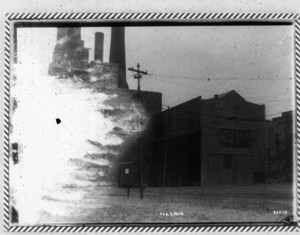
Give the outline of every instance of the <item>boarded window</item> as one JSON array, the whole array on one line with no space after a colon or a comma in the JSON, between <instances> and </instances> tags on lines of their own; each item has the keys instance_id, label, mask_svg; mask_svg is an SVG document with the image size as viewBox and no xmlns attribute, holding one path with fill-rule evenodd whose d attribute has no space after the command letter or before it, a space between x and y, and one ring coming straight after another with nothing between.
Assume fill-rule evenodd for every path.
<instances>
[{"instance_id":1,"label":"boarded window","mask_svg":"<svg viewBox=\"0 0 300 235\"><path fill-rule=\"evenodd\" d=\"M253 175L253 183L257 184L261 184L265 183L265 173L263 172L254 172Z\"/></svg>"},{"instance_id":2,"label":"boarded window","mask_svg":"<svg viewBox=\"0 0 300 235\"><path fill-rule=\"evenodd\" d=\"M164 129L162 128L164 128L163 121L163 115L161 114L154 116L154 121L155 125L154 126L155 130L154 130L155 132L154 133L156 138L159 138L163 136Z\"/></svg>"},{"instance_id":3,"label":"boarded window","mask_svg":"<svg viewBox=\"0 0 300 235\"><path fill-rule=\"evenodd\" d=\"M225 154L227 155L223 155L223 169L231 169L232 167L232 155Z\"/></svg>"}]
</instances>

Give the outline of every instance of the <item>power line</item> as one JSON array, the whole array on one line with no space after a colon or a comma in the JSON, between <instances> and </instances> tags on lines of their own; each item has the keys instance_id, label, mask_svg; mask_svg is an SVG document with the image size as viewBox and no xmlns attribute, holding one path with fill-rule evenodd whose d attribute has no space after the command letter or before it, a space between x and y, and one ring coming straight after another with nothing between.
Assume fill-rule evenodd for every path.
<instances>
[{"instance_id":1,"label":"power line","mask_svg":"<svg viewBox=\"0 0 300 235\"><path fill-rule=\"evenodd\" d=\"M241 79L242 78L232 77L213 77L209 76L205 77L194 77L182 75L178 75L163 73L154 73L156 72L149 74L152 75L163 78L171 79L190 80L196 81L205 80L211 81L212 80L227 80L246 81L244 80L251 81L266 81L268 80L273 81L274 79L270 77L268 79L267 77L263 78L260 77L256 78L248 78L244 77Z\"/></svg>"},{"instance_id":2,"label":"power line","mask_svg":"<svg viewBox=\"0 0 300 235\"><path fill-rule=\"evenodd\" d=\"M215 80L238 80L238 78L227 77L221 78L213 77L207 76L209 77L195 77L175 75L159 73L153 73L150 75L153 75L157 77L169 79L187 80L195 81L208 80L208 81Z\"/></svg>"},{"instance_id":3,"label":"power line","mask_svg":"<svg viewBox=\"0 0 300 235\"><path fill-rule=\"evenodd\" d=\"M148 104L159 106L161 105L165 107L165 110L171 109L173 108L177 108L175 107L179 105L173 106L172 107L164 104L155 103L154 101L148 99L148 97L144 96L143 96L146 100L144 101L148 102ZM275 113L267 114L263 116L255 116L252 118L256 118L258 119L268 117L274 116L278 114L282 114L284 112L277 112ZM188 111L180 112L186 115L188 113L197 115L201 115L197 112L193 112L189 110ZM206 115L206 116L213 117L228 119L228 117L214 116L210 115Z\"/></svg>"},{"instance_id":4,"label":"power line","mask_svg":"<svg viewBox=\"0 0 300 235\"><path fill-rule=\"evenodd\" d=\"M168 82L158 79L155 77L150 77L153 78L155 80L156 80L163 83L169 83L167 84L171 83L178 86L199 91L199 89L195 89L194 87L191 87L176 83L172 81L173 82ZM263 118L274 116L278 114L280 114L283 112L276 112L278 113L273 113L262 116L252 117L254 118L258 118L256 119ZM168 110L170 107L169 105L159 104L154 104L156 105L160 105L165 106ZM148 74L147 72L147 75L154 75L154 76L157 74ZM151 102L152 102L153 105L153 101L150 101L148 98L148 103ZM280 100L276 100L277 104L279 101ZM194 114L198 115L200 114L196 113ZM288 102L289 101L285 101L284 103ZM281 100L285 100L287 99L283 99ZM193 113L191 112L189 111L189 113ZM148 97L143 96L146 98ZM271 100L268 101L271 102ZM184 114L186 114L185 111ZM227 119L227 117L224 118ZM178 75L177 77L179 77Z\"/></svg>"},{"instance_id":5,"label":"power line","mask_svg":"<svg viewBox=\"0 0 300 235\"><path fill-rule=\"evenodd\" d=\"M198 91L200 90L194 87L187 86L182 84L179 84L173 81L166 81L158 79L154 77L150 77L153 79L163 83L170 84L170 83L175 85L179 87L184 87L190 89L196 90ZM278 103L279 101L278 99L274 100L268 99L270 100L264 100L268 102L274 102ZM288 98L284 98L280 100L285 101L286 104L288 102ZM251 99L255 98L254 99L265 101L262 99L263 98L258 98L254 97L252 98L248 98Z\"/></svg>"},{"instance_id":6,"label":"power line","mask_svg":"<svg viewBox=\"0 0 300 235\"><path fill-rule=\"evenodd\" d=\"M163 83L166 83L170 85L170 83L174 84L175 85L180 87L184 87L190 89L197 90L198 91L200 90L193 87L191 87L184 85L172 82L170 82L165 81L157 79L158 78L150 77L153 79L159 81Z\"/></svg>"},{"instance_id":7,"label":"power line","mask_svg":"<svg viewBox=\"0 0 300 235\"><path fill-rule=\"evenodd\" d=\"M167 83L167 84L171 83L177 86L195 90L199 91L200 90L192 87L191 87L176 83L172 82L168 82L152 77L152 79L159 81L163 83ZM273 104L268 105L268 107L271 107L275 105L278 105L278 102L284 103L288 103L289 101L286 99L281 99L281 101L279 100L274 101L270 100L266 100L269 102L274 102L275 104L271 105ZM279 112L277 113L276 113L265 115L265 117L271 116L275 116L274 115L282 113L283 112ZM259 99L262 100L264 99ZM169 107L168 105L167 107Z\"/></svg>"},{"instance_id":8,"label":"power line","mask_svg":"<svg viewBox=\"0 0 300 235\"><path fill-rule=\"evenodd\" d=\"M234 117L234 118L222 116L209 115L198 113L200 112L190 111L191 110L181 111L177 110L172 112L179 113L185 115L189 114L194 115L201 116L205 116L211 118L219 118L227 120L234 120L246 121L257 120L264 121L266 120L261 118L264 118L274 116L278 114L282 114L282 112L278 112L265 115L255 116L254 116L250 119L246 119L238 118ZM165 108L168 108L163 111L170 110L176 108L176 106L171 107L166 105L155 102L152 100L148 99L148 97L141 95L145 98L144 100L149 103L147 104L159 106L161 105L167 107Z\"/></svg>"},{"instance_id":9,"label":"power line","mask_svg":"<svg viewBox=\"0 0 300 235\"><path fill-rule=\"evenodd\" d=\"M173 81L168 81L168 82L158 79L157 78L157 77L162 78L166 78L168 79L173 78L177 78L181 80L191 80L195 81L206 80L217 80L215 79L222 80L229 80L227 79L233 80L237 80L237 78L212 78L190 77L186 76L170 75L162 73L153 73L149 75L152 75L156 77L151 77L154 79L164 83L171 83L177 86L184 87L190 89L196 90L199 91L196 88L180 84L176 83ZM277 102L275 103L281 102L277 99L275 100L269 99L270 100L265 100L261 98L255 98L254 96L254 99L259 100L270 102ZM246 80L250 81L248 80L252 80L259 81L256 79L251 78ZM269 78L267 79L260 78L259 80L271 80ZM283 99L280 100L287 100L287 98ZM285 101L286 104L289 101Z\"/></svg>"},{"instance_id":10,"label":"power line","mask_svg":"<svg viewBox=\"0 0 300 235\"><path fill-rule=\"evenodd\" d=\"M147 101L146 102L148 101L148 104L153 104L158 106L161 105L167 108L167 109L164 110L175 108L176 108L177 105L172 107L168 105L157 103L156 103L153 101L149 99L147 98L149 97L143 96ZM252 118L257 119L264 118L274 116L278 114L282 114L284 112L277 112L275 113L267 114L263 116L255 116ZM181 113L184 113L186 116L187 112L192 114L199 115L199 113L197 112L193 112L189 110ZM207 116L212 117L218 117L218 116L207 115ZM229 117L220 117L219 115L219 118L229 119L227 118Z\"/></svg>"}]
</instances>

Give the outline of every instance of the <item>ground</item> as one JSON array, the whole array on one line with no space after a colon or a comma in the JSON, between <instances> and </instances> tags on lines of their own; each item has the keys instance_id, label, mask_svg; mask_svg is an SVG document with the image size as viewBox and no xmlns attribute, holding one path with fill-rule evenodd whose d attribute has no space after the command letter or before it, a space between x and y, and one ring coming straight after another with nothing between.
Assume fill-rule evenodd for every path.
<instances>
[{"instance_id":1,"label":"ground","mask_svg":"<svg viewBox=\"0 0 300 235\"><path fill-rule=\"evenodd\" d=\"M65 200L61 201L53 200L53 202L67 208L69 213L62 215L56 215L45 211L40 215L39 223L45 224L54 223L77 223L81 224L90 223L113 223L117 222L134 223L168 222L172 223L199 222L209 223L220 222L279 222L289 215L293 215L293 194L291 185L258 185L254 186L235 186L207 187L203 188L199 187L163 188L145 188L144 199L140 199L139 194L139 188L131 189L129 198L127 198L127 189L114 187L103 187L95 188L87 192L82 200L78 202Z\"/></svg>"}]
</instances>

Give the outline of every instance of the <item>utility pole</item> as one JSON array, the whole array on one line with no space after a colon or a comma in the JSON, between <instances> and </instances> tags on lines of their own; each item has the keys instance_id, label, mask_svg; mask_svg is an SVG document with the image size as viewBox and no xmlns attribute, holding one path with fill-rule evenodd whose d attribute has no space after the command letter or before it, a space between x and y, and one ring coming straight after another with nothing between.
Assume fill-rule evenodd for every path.
<instances>
[{"instance_id":1,"label":"utility pole","mask_svg":"<svg viewBox=\"0 0 300 235\"><path fill-rule=\"evenodd\" d=\"M140 89L140 80L142 77L142 75L148 75L147 71L142 71L138 68L140 68L140 64L138 62L137 67L137 69L135 69L132 67L127 69L130 71L136 72L135 76L134 74L134 79L137 79L138 81L138 88L137 86L138 93L139 95Z\"/></svg>"},{"instance_id":2,"label":"utility pole","mask_svg":"<svg viewBox=\"0 0 300 235\"><path fill-rule=\"evenodd\" d=\"M141 132L139 133L138 146L138 155L140 167L140 198L143 199L144 195L144 182L143 163L143 159L141 153ZM134 79L137 79L138 83L138 87L137 88L138 92L137 96L140 102L140 80L142 77L142 75L148 75L147 71L141 71L140 69L140 65L138 62L137 67L137 69L133 68L134 67L128 68L129 71L136 72L136 74L134 74Z\"/></svg>"}]
</instances>

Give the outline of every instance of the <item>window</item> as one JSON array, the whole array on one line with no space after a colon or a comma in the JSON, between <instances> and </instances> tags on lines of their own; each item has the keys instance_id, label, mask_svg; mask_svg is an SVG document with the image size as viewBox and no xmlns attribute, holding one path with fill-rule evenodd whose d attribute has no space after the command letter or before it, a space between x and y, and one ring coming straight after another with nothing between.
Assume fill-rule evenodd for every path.
<instances>
[{"instance_id":1,"label":"window","mask_svg":"<svg viewBox=\"0 0 300 235\"><path fill-rule=\"evenodd\" d=\"M227 155L223 155L223 169L231 169L232 167L232 155L225 154Z\"/></svg>"},{"instance_id":2,"label":"window","mask_svg":"<svg viewBox=\"0 0 300 235\"><path fill-rule=\"evenodd\" d=\"M245 130L227 129L219 129L218 132L218 142L220 147L224 147L241 148L251 148L252 144L252 138L251 131L249 130Z\"/></svg>"}]
</instances>

